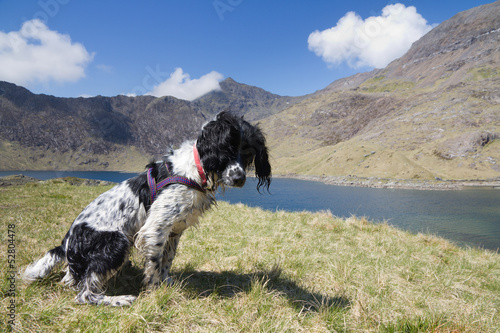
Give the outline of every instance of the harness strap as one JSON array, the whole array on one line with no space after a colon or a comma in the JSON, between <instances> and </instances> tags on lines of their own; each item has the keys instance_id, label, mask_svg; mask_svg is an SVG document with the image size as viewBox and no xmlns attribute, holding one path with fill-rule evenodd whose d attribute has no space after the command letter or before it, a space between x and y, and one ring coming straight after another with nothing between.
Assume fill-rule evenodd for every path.
<instances>
[{"instance_id":1,"label":"harness strap","mask_svg":"<svg viewBox=\"0 0 500 333\"><path fill-rule=\"evenodd\" d=\"M171 176L158 183L157 184L155 179L152 175L152 167L147 172L147 177L148 185L150 189L151 199L151 205L155 201L157 196L157 192L162 188L171 184L181 184L199 191L204 193L206 190L195 181L190 179L186 177L178 176Z\"/></svg>"}]
</instances>

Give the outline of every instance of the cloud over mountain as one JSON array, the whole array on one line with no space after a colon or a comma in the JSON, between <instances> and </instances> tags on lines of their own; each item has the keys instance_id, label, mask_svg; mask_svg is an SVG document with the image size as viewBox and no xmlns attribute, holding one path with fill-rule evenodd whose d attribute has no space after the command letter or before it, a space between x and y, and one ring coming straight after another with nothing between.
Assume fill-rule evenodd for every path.
<instances>
[{"instance_id":1,"label":"cloud over mountain","mask_svg":"<svg viewBox=\"0 0 500 333\"><path fill-rule=\"evenodd\" d=\"M308 42L309 50L314 52L329 64L338 65L345 62L352 68L371 67L382 68L405 53L413 43L433 28L417 11L415 7L411 6L407 7L402 4L398 3L384 7L380 16L373 16L364 20L354 12L349 12L338 21L336 26L322 31L316 30L309 35Z\"/></svg>"},{"instance_id":2,"label":"cloud over mountain","mask_svg":"<svg viewBox=\"0 0 500 333\"><path fill-rule=\"evenodd\" d=\"M85 68L93 59L94 55L88 52L82 44L72 42L70 36L51 30L41 20L35 19L24 23L19 31L4 32L0 30L0 79L22 85L28 85L32 83L46 83L52 81L61 82L74 82L85 77Z\"/></svg>"},{"instance_id":3,"label":"cloud over mountain","mask_svg":"<svg viewBox=\"0 0 500 333\"><path fill-rule=\"evenodd\" d=\"M181 99L188 100L190 101L202 96L211 91L221 89L219 83L223 79L223 75L215 71L206 74L197 79L191 79L189 74L183 72L182 68L176 68L174 72L170 74L170 77L153 88L150 92L146 93L148 95L152 95L157 97L166 96L172 96Z\"/></svg>"}]
</instances>

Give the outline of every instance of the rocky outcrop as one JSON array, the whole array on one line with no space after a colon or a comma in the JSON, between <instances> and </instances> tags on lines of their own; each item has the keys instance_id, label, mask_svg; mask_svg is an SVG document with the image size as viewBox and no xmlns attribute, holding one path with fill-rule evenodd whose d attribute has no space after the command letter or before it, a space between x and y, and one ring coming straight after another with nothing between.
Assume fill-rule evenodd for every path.
<instances>
[{"instance_id":1,"label":"rocky outcrop","mask_svg":"<svg viewBox=\"0 0 500 333\"><path fill-rule=\"evenodd\" d=\"M201 112L210 114L214 114L224 109L228 109L238 115L243 116L249 121L255 121L275 114L287 108L305 98L307 96L296 97L282 96L270 93L260 88L239 83L229 78L220 83L221 91L214 91L193 101L193 106Z\"/></svg>"},{"instance_id":2,"label":"rocky outcrop","mask_svg":"<svg viewBox=\"0 0 500 333\"><path fill-rule=\"evenodd\" d=\"M465 157L469 154L477 152L478 150L494 140L500 138L500 134L482 131L474 131L476 132L465 133L444 141L437 145L436 150L436 154L440 157L446 159L451 159L459 157Z\"/></svg>"},{"instance_id":3,"label":"rocky outcrop","mask_svg":"<svg viewBox=\"0 0 500 333\"><path fill-rule=\"evenodd\" d=\"M26 184L31 183L39 182L41 180L21 174L16 174L18 175L13 175L2 177L0 177L0 187L13 186L17 186Z\"/></svg>"}]
</instances>

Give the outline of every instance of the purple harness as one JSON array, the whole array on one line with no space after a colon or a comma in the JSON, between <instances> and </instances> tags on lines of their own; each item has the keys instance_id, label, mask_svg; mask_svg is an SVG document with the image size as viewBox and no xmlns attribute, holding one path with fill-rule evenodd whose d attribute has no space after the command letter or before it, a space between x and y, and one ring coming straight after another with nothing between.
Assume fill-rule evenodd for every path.
<instances>
[{"instance_id":1,"label":"purple harness","mask_svg":"<svg viewBox=\"0 0 500 333\"><path fill-rule=\"evenodd\" d=\"M150 189L151 199L151 205L155 201L157 196L157 192L162 188L171 184L181 184L189 187L204 193L206 190L200 185L195 181L186 177L178 176L171 176L158 183L157 184L155 179L152 175L152 167L147 172L147 177L148 185ZM166 165L168 172L171 173L167 165Z\"/></svg>"}]
</instances>

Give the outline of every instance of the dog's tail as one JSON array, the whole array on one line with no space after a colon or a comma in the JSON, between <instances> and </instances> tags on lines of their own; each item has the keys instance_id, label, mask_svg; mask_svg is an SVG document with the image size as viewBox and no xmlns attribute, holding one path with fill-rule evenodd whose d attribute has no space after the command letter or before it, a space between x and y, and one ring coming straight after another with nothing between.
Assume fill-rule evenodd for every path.
<instances>
[{"instance_id":1,"label":"dog's tail","mask_svg":"<svg viewBox=\"0 0 500 333\"><path fill-rule=\"evenodd\" d=\"M65 260L65 251L62 245L47 252L44 257L34 262L25 269L24 276L24 280L30 282L43 278L49 275L54 268L59 264Z\"/></svg>"}]
</instances>

